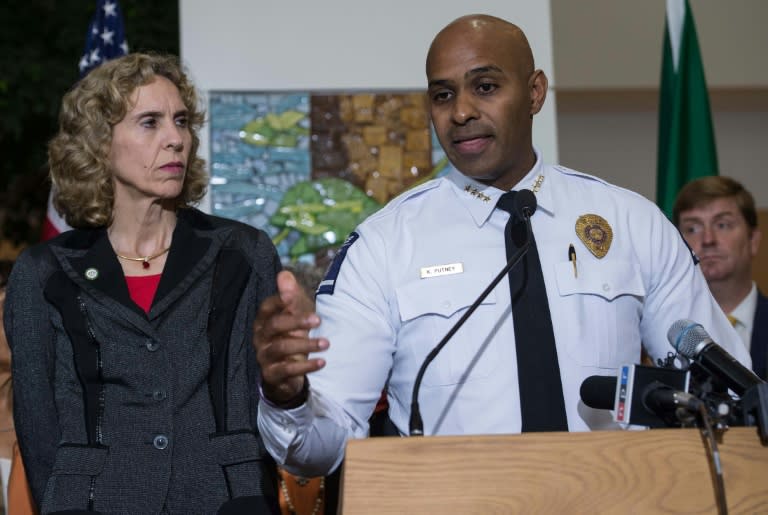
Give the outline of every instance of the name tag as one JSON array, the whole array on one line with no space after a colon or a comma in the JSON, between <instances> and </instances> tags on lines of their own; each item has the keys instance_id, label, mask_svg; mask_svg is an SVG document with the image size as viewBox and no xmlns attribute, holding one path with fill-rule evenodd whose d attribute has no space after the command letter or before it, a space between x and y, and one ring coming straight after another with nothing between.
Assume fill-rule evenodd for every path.
<instances>
[{"instance_id":1,"label":"name tag","mask_svg":"<svg viewBox=\"0 0 768 515\"><path fill-rule=\"evenodd\" d=\"M422 279L463 273L463 263L450 263L452 264L439 265L420 268L420 278Z\"/></svg>"}]
</instances>

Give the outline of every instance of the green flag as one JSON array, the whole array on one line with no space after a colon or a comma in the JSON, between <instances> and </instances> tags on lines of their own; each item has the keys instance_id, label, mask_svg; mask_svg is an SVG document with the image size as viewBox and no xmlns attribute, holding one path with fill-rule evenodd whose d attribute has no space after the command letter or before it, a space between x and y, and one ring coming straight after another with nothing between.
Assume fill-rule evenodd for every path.
<instances>
[{"instance_id":1,"label":"green flag","mask_svg":"<svg viewBox=\"0 0 768 515\"><path fill-rule=\"evenodd\" d=\"M659 110L659 130L657 176L657 204L670 217L676 194L686 182L699 177L718 174L717 156L707 90L694 21L687 0L667 0L666 23L663 52Z\"/></svg>"}]
</instances>

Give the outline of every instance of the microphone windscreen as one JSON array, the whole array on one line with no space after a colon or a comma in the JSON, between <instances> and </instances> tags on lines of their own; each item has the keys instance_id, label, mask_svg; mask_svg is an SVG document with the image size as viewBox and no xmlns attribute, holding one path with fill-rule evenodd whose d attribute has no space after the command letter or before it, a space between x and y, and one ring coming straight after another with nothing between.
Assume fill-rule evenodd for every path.
<instances>
[{"instance_id":1,"label":"microphone windscreen","mask_svg":"<svg viewBox=\"0 0 768 515\"><path fill-rule=\"evenodd\" d=\"M685 319L681 319L672 324L667 334L668 340L674 349L680 354L693 360L697 354L697 349L702 342L711 341L710 336L701 325L691 320Z\"/></svg>"},{"instance_id":2,"label":"microphone windscreen","mask_svg":"<svg viewBox=\"0 0 768 515\"><path fill-rule=\"evenodd\" d=\"M583 381L580 390L580 396L585 405L591 408L597 409L610 410L614 410L617 382L617 376L590 376Z\"/></svg>"},{"instance_id":3,"label":"microphone windscreen","mask_svg":"<svg viewBox=\"0 0 768 515\"><path fill-rule=\"evenodd\" d=\"M517 192L514 198L514 202L513 209L517 216L522 220L531 217L537 209L537 203L535 195L531 190L525 189L517 191Z\"/></svg>"}]
</instances>

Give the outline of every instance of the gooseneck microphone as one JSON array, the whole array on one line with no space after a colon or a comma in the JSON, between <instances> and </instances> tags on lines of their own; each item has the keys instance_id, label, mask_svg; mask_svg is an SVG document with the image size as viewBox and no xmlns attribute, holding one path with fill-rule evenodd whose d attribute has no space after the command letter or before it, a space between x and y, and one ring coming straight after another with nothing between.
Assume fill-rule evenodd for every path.
<instances>
[{"instance_id":1,"label":"gooseneck microphone","mask_svg":"<svg viewBox=\"0 0 768 515\"><path fill-rule=\"evenodd\" d=\"M527 252L530 246L532 231L530 219L537 207L536 197L529 189L518 191L514 198L514 214L526 222L526 237L525 241L508 261L505 266L448 332L426 357L417 374L412 392L411 414L409 422L409 436L423 436L423 422L420 412L418 401L418 394L422 380L428 366L437 356L441 350L474 312L488 295L497 285L522 258Z\"/></svg>"},{"instance_id":2,"label":"gooseneck microphone","mask_svg":"<svg viewBox=\"0 0 768 515\"><path fill-rule=\"evenodd\" d=\"M680 354L696 362L707 374L718 379L739 396L743 395L748 389L763 382L758 376L740 363L720 346L713 341L702 325L688 319L682 319L675 322L668 331L668 339L673 348Z\"/></svg>"},{"instance_id":3,"label":"gooseneck microphone","mask_svg":"<svg viewBox=\"0 0 768 515\"><path fill-rule=\"evenodd\" d=\"M529 237L532 232L530 222L530 218L535 212L537 208L537 201L533 191L526 189L518 191L513 200L513 209L518 217L526 221Z\"/></svg>"}]
</instances>

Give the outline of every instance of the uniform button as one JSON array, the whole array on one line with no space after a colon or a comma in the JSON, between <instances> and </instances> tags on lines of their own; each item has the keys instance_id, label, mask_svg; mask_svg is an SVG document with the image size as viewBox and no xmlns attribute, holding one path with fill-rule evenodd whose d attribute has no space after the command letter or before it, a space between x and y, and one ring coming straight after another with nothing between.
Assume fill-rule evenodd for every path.
<instances>
[{"instance_id":1,"label":"uniform button","mask_svg":"<svg viewBox=\"0 0 768 515\"><path fill-rule=\"evenodd\" d=\"M161 450L163 450L167 448L169 442L167 437L164 435L158 435L154 437L153 441L153 445L156 449Z\"/></svg>"},{"instance_id":2,"label":"uniform button","mask_svg":"<svg viewBox=\"0 0 768 515\"><path fill-rule=\"evenodd\" d=\"M152 395L153 399L157 401L161 401L166 399L166 395L165 391L161 390L157 390L152 393Z\"/></svg>"},{"instance_id":3,"label":"uniform button","mask_svg":"<svg viewBox=\"0 0 768 515\"><path fill-rule=\"evenodd\" d=\"M153 352L159 349L159 343L152 340L148 340L145 345L148 351Z\"/></svg>"},{"instance_id":4,"label":"uniform button","mask_svg":"<svg viewBox=\"0 0 768 515\"><path fill-rule=\"evenodd\" d=\"M449 301L444 301L443 303L443 307L447 309L449 309L451 306L451 302Z\"/></svg>"},{"instance_id":5,"label":"uniform button","mask_svg":"<svg viewBox=\"0 0 768 515\"><path fill-rule=\"evenodd\" d=\"M604 283L603 286L603 291L607 292L610 291L611 288L609 284L608 283Z\"/></svg>"}]
</instances>

